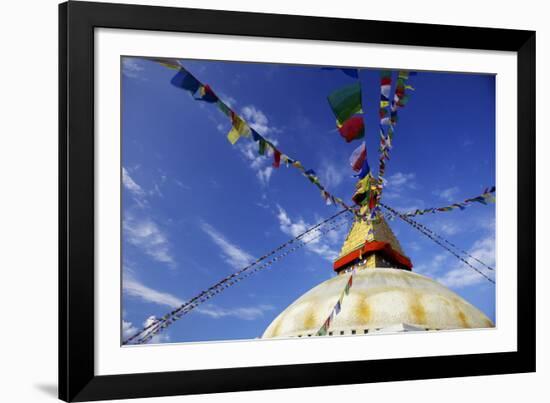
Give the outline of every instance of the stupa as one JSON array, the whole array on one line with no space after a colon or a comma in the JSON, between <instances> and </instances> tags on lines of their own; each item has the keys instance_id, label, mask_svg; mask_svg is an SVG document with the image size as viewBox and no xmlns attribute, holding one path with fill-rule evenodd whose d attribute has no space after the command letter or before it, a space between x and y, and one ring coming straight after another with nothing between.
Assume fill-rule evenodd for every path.
<instances>
[{"instance_id":1,"label":"stupa","mask_svg":"<svg viewBox=\"0 0 550 403\"><path fill-rule=\"evenodd\" d=\"M316 335L337 302L353 270L353 284L342 303L340 312L334 317L327 332L327 336L365 334L378 332L423 331L469 328L485 328L494 327L493 322L477 308L438 282L425 276L413 272L411 260L405 255L399 242L382 215L378 214L373 220L356 219L345 240L338 257L334 262L333 268L337 275L321 283L300 297L278 315L263 333L262 338L291 337L312 337ZM361 211L368 211L366 206Z\"/></svg>"}]
</instances>

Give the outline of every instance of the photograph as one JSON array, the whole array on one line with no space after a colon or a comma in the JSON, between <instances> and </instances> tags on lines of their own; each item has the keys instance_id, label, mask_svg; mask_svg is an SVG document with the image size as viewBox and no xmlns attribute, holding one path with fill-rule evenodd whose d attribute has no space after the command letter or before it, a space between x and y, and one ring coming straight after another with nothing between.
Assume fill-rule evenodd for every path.
<instances>
[{"instance_id":1,"label":"photograph","mask_svg":"<svg viewBox=\"0 0 550 403\"><path fill-rule=\"evenodd\" d=\"M120 341L123 347L156 344L327 337L371 337L410 332L490 331L498 327L496 319L496 127L495 74L453 71L412 71L392 66L331 66L190 59L182 52L181 59L156 55L125 55L120 57L121 97L120 235L121 239Z\"/></svg>"}]
</instances>

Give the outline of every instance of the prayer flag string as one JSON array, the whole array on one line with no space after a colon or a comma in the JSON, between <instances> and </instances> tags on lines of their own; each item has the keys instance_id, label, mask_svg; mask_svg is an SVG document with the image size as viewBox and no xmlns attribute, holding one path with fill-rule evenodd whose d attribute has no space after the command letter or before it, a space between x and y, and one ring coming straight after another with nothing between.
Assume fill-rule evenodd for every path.
<instances>
[{"instance_id":1,"label":"prayer flag string","mask_svg":"<svg viewBox=\"0 0 550 403\"><path fill-rule=\"evenodd\" d=\"M216 104L219 110L230 119L232 126L227 138L230 143L234 144L242 137L247 137L258 143L258 155L265 155L269 152L273 157L273 168L279 168L282 161L287 167L291 166L299 170L301 174L305 177L319 189L322 197L327 205L336 204L350 211L350 207L341 199L328 192L313 170L306 170L299 161L285 154L270 141L256 131L240 116L218 97L210 86L202 83L185 68L177 59L161 58L146 58L168 68L178 71L171 81L172 85L187 91L197 100ZM350 89L339 97L335 102L339 102L339 110L342 116L347 116L355 111L357 107L356 102L358 97L360 106L360 85L358 93L355 87ZM364 128L361 122L356 121L341 129L350 136L357 136ZM347 69L346 74L351 70Z\"/></svg>"},{"instance_id":2,"label":"prayer flag string","mask_svg":"<svg viewBox=\"0 0 550 403\"><path fill-rule=\"evenodd\" d=\"M471 198L469 198L461 202L457 202L447 206L439 207L434 207L426 209L418 209L414 211L402 213L401 214L407 217L412 217L421 215L430 214L441 212L446 212L458 209L463 210L468 207L475 203L479 203L485 205L495 202L495 198L496 186L491 186L493 187L486 188L481 195Z\"/></svg>"},{"instance_id":3,"label":"prayer flag string","mask_svg":"<svg viewBox=\"0 0 550 403\"><path fill-rule=\"evenodd\" d=\"M420 232L440 246L445 249L466 265L481 275L491 283L495 284L495 281L482 271L474 266L458 253L461 253L452 249L447 246L438 239L437 238L442 239L442 236L433 236L433 231L429 231L425 229L415 221L408 217L398 212L394 209L382 203L380 203L381 206L392 213L393 215L398 217L405 222ZM484 266L489 267L489 266L483 263Z\"/></svg>"},{"instance_id":4,"label":"prayer flag string","mask_svg":"<svg viewBox=\"0 0 550 403\"><path fill-rule=\"evenodd\" d=\"M391 71L387 70L381 71L380 82L379 129L380 145L379 150L380 154L379 159L379 166L375 206L379 204L382 194L383 188L386 182L384 178L386 166L386 161L390 159L389 155L392 148L393 137L395 132L395 127L398 121L398 110L406 105L409 99L406 90L414 90L414 88L407 84L410 74L408 71L399 71L397 77L393 99L390 102L389 95L392 82ZM388 126L387 132L383 127Z\"/></svg>"},{"instance_id":5,"label":"prayer flag string","mask_svg":"<svg viewBox=\"0 0 550 403\"><path fill-rule=\"evenodd\" d=\"M349 293L353 283L353 276L355 273L355 269L353 269L347 281L345 286L340 295L336 303L331 310L327 318L319 329L316 334L318 336L323 336L328 334L328 331L332 323L341 310L343 302L345 296L349 295Z\"/></svg>"},{"instance_id":6,"label":"prayer flag string","mask_svg":"<svg viewBox=\"0 0 550 403\"><path fill-rule=\"evenodd\" d=\"M294 238L284 243L275 249L259 258L256 261L226 277L180 306L156 321L151 323L132 336L122 342L123 345L130 344L141 344L150 340L153 336L166 327L162 325L170 324L192 310L197 306L203 303L221 292L227 288L257 272L270 266L287 255L297 250L314 241L323 235L349 222L351 210L341 210L341 211L311 227ZM278 255L276 254L294 243L298 244L292 248ZM261 262L274 255L276 255L261 266L256 266ZM337 219L339 220L333 223L329 227L329 223ZM313 234L309 237L304 239L308 234Z\"/></svg>"}]
</instances>

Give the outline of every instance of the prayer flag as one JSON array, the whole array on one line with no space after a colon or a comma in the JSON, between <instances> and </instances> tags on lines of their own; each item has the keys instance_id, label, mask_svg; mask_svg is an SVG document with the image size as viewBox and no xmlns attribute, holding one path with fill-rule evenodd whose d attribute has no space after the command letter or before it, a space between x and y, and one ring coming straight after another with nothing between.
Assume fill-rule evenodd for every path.
<instances>
[{"instance_id":1,"label":"prayer flag","mask_svg":"<svg viewBox=\"0 0 550 403\"><path fill-rule=\"evenodd\" d=\"M367 156L367 151L365 142L364 142L356 148L351 155L349 160L351 167L353 171L358 172L360 171Z\"/></svg>"},{"instance_id":2,"label":"prayer flag","mask_svg":"<svg viewBox=\"0 0 550 403\"><path fill-rule=\"evenodd\" d=\"M342 126L338 128L340 134L348 143L356 139L364 138L364 122L362 116L354 116L344 122Z\"/></svg>"},{"instance_id":3,"label":"prayer flag","mask_svg":"<svg viewBox=\"0 0 550 403\"><path fill-rule=\"evenodd\" d=\"M367 158L366 157L361 168L360 172L356 175L355 176L361 179L362 179L370 173L370 166L369 166Z\"/></svg>"},{"instance_id":4,"label":"prayer flag","mask_svg":"<svg viewBox=\"0 0 550 403\"><path fill-rule=\"evenodd\" d=\"M231 144L235 144L241 136L250 136L250 129L246 123L246 122L233 112L232 111L231 116L233 125L231 130L228 134L227 137Z\"/></svg>"},{"instance_id":5,"label":"prayer flag","mask_svg":"<svg viewBox=\"0 0 550 403\"><path fill-rule=\"evenodd\" d=\"M251 128L252 137L255 142L259 141L261 137L255 130Z\"/></svg>"},{"instance_id":6,"label":"prayer flag","mask_svg":"<svg viewBox=\"0 0 550 403\"><path fill-rule=\"evenodd\" d=\"M361 86L359 82L354 84L348 85L332 92L328 97L328 101L339 124L342 124L352 116L357 113L362 113L361 98Z\"/></svg>"},{"instance_id":7,"label":"prayer flag","mask_svg":"<svg viewBox=\"0 0 550 403\"><path fill-rule=\"evenodd\" d=\"M259 143L259 149L258 151L260 155L265 155L266 145L266 141L262 138L260 138Z\"/></svg>"},{"instance_id":8,"label":"prayer flag","mask_svg":"<svg viewBox=\"0 0 550 403\"><path fill-rule=\"evenodd\" d=\"M273 156L274 160L272 165L274 166L272 167L279 168L280 166L281 152L278 150L274 148L273 150L274 150Z\"/></svg>"},{"instance_id":9,"label":"prayer flag","mask_svg":"<svg viewBox=\"0 0 550 403\"><path fill-rule=\"evenodd\" d=\"M196 93L200 86L200 82L190 73L182 67L178 72L171 80L171 84L177 87L189 91L193 95Z\"/></svg>"},{"instance_id":10,"label":"prayer flag","mask_svg":"<svg viewBox=\"0 0 550 403\"><path fill-rule=\"evenodd\" d=\"M219 99L218 98L217 105L219 110L224 114L229 117L231 117L231 113L232 111L224 102Z\"/></svg>"},{"instance_id":11,"label":"prayer flag","mask_svg":"<svg viewBox=\"0 0 550 403\"><path fill-rule=\"evenodd\" d=\"M409 72L407 71L399 71L398 76L398 78L403 79L405 80L409 78Z\"/></svg>"},{"instance_id":12,"label":"prayer flag","mask_svg":"<svg viewBox=\"0 0 550 403\"><path fill-rule=\"evenodd\" d=\"M407 104L409 100L409 96L405 94L398 100L397 104L399 107L403 107Z\"/></svg>"},{"instance_id":13,"label":"prayer flag","mask_svg":"<svg viewBox=\"0 0 550 403\"><path fill-rule=\"evenodd\" d=\"M391 71L389 70L383 70L380 72L381 82L383 83L386 81L384 80L391 82Z\"/></svg>"},{"instance_id":14,"label":"prayer flag","mask_svg":"<svg viewBox=\"0 0 550 403\"><path fill-rule=\"evenodd\" d=\"M198 99L209 103L214 103L218 101L218 97L217 96L210 87L209 85L203 85L199 87L199 92L200 98Z\"/></svg>"},{"instance_id":15,"label":"prayer flag","mask_svg":"<svg viewBox=\"0 0 550 403\"><path fill-rule=\"evenodd\" d=\"M363 205L364 203L369 201L370 197L372 181L372 176L368 173L364 178L360 179L356 184L356 191L352 197L352 200L358 205Z\"/></svg>"},{"instance_id":16,"label":"prayer flag","mask_svg":"<svg viewBox=\"0 0 550 403\"><path fill-rule=\"evenodd\" d=\"M337 315L341 310L341 305L340 301L337 301L337 302L334 308L334 311Z\"/></svg>"},{"instance_id":17,"label":"prayer flag","mask_svg":"<svg viewBox=\"0 0 550 403\"><path fill-rule=\"evenodd\" d=\"M344 290L345 295L349 295L349 293L351 285L349 281L348 282ZM351 280L351 277L350 278Z\"/></svg>"}]
</instances>

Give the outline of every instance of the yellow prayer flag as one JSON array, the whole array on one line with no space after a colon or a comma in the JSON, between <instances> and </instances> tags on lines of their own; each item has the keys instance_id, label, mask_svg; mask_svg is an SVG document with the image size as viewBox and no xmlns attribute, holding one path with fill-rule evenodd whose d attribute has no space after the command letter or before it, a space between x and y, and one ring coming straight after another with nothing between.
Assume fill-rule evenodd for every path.
<instances>
[{"instance_id":1,"label":"yellow prayer flag","mask_svg":"<svg viewBox=\"0 0 550 403\"><path fill-rule=\"evenodd\" d=\"M231 130L228 134L227 137L231 144L235 144L241 136L249 137L251 135L251 131L249 127L244 120L239 117L238 115L234 114L232 120L233 126Z\"/></svg>"},{"instance_id":2,"label":"yellow prayer flag","mask_svg":"<svg viewBox=\"0 0 550 403\"><path fill-rule=\"evenodd\" d=\"M389 106L389 101L380 101L380 106L381 108L385 108Z\"/></svg>"},{"instance_id":3,"label":"yellow prayer flag","mask_svg":"<svg viewBox=\"0 0 550 403\"><path fill-rule=\"evenodd\" d=\"M232 128L228 134L227 137L228 139L231 144L235 144L237 142L241 135L236 129L237 128L233 127Z\"/></svg>"}]
</instances>

